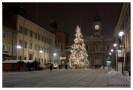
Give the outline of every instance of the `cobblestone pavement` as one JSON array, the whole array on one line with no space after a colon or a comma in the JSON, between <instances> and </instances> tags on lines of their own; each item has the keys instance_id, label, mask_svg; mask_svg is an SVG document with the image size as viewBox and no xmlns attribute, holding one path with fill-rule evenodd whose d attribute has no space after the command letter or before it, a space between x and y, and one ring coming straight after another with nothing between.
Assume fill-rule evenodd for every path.
<instances>
[{"instance_id":1,"label":"cobblestone pavement","mask_svg":"<svg viewBox=\"0 0 133 90\"><path fill-rule=\"evenodd\" d=\"M34 71L28 72L29 71L17 72L3 72L3 88L20 87L18 88L31 87L29 88L34 87L40 88L44 87L48 88L53 87L70 87L68 88L75 87L107 87L105 88L110 87L112 86L110 85L114 85L113 82L115 80L111 81L107 74L108 72L108 70L104 69L71 69L66 69L68 70L62 69L56 69L51 71L49 70ZM122 84L128 84L128 88L130 83L130 82L125 80L121 80L120 79L121 85L123 81L124 83ZM119 86L119 79L115 79L118 81L114 84L118 84Z\"/></svg>"}]
</instances>

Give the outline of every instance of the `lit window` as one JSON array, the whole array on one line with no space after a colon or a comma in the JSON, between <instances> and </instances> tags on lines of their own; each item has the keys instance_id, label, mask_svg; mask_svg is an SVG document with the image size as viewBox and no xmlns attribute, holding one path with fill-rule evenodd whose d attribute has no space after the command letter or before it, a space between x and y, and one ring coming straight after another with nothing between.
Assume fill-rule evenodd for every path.
<instances>
[{"instance_id":1,"label":"lit window","mask_svg":"<svg viewBox=\"0 0 133 90\"><path fill-rule=\"evenodd\" d=\"M12 33L10 31L8 34L8 38L11 39L12 39Z\"/></svg>"},{"instance_id":2,"label":"lit window","mask_svg":"<svg viewBox=\"0 0 133 90\"><path fill-rule=\"evenodd\" d=\"M3 37L6 37L6 33L7 32L3 31Z\"/></svg>"}]
</instances>

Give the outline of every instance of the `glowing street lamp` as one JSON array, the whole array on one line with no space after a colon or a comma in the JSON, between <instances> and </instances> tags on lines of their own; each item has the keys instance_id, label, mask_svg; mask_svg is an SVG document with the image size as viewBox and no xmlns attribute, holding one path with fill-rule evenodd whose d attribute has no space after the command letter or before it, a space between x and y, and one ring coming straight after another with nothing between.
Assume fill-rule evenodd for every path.
<instances>
[{"instance_id":1,"label":"glowing street lamp","mask_svg":"<svg viewBox=\"0 0 133 90\"><path fill-rule=\"evenodd\" d=\"M111 52L113 52L113 49L111 49Z\"/></svg>"},{"instance_id":2,"label":"glowing street lamp","mask_svg":"<svg viewBox=\"0 0 133 90\"><path fill-rule=\"evenodd\" d=\"M118 46L116 45L118 44L114 44L114 47Z\"/></svg>"},{"instance_id":3,"label":"glowing street lamp","mask_svg":"<svg viewBox=\"0 0 133 90\"><path fill-rule=\"evenodd\" d=\"M116 62L116 71L118 71L118 67L117 58L117 53L116 48L117 44L115 42L114 44L115 50Z\"/></svg>"},{"instance_id":4,"label":"glowing street lamp","mask_svg":"<svg viewBox=\"0 0 133 90\"><path fill-rule=\"evenodd\" d=\"M43 51L41 50L38 52L43 53Z\"/></svg>"},{"instance_id":5,"label":"glowing street lamp","mask_svg":"<svg viewBox=\"0 0 133 90\"><path fill-rule=\"evenodd\" d=\"M57 56L56 55L56 53L53 53L53 56ZM53 64L54 62L54 57L53 58Z\"/></svg>"},{"instance_id":6,"label":"glowing street lamp","mask_svg":"<svg viewBox=\"0 0 133 90\"><path fill-rule=\"evenodd\" d=\"M121 54L122 66L122 74L124 74L123 62L122 57L122 37L124 34L125 33L121 31L120 33L119 31L119 35L121 38Z\"/></svg>"},{"instance_id":7,"label":"glowing street lamp","mask_svg":"<svg viewBox=\"0 0 133 90\"><path fill-rule=\"evenodd\" d=\"M55 56L56 56L56 53L52 54Z\"/></svg>"},{"instance_id":8,"label":"glowing street lamp","mask_svg":"<svg viewBox=\"0 0 133 90\"><path fill-rule=\"evenodd\" d=\"M21 47L19 44L17 47L17 61L18 59L18 50L22 48Z\"/></svg>"}]
</instances>

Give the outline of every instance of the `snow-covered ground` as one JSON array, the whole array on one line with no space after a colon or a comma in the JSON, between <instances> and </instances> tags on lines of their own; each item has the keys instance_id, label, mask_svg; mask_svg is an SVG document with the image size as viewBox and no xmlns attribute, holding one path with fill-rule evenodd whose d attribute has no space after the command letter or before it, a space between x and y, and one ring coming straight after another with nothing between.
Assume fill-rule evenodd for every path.
<instances>
[{"instance_id":1,"label":"snow-covered ground","mask_svg":"<svg viewBox=\"0 0 133 90\"><path fill-rule=\"evenodd\" d=\"M109 83L108 81L108 86L111 87L131 87L131 80L130 76L126 75L124 75L120 72L118 72L114 70L110 70L107 75L108 75Z\"/></svg>"},{"instance_id":2,"label":"snow-covered ground","mask_svg":"<svg viewBox=\"0 0 133 90\"><path fill-rule=\"evenodd\" d=\"M125 79L129 81L131 80L131 78L127 73L126 71L124 76L122 73L121 73L114 70L112 70L108 72L108 76L111 77L113 77Z\"/></svg>"}]
</instances>

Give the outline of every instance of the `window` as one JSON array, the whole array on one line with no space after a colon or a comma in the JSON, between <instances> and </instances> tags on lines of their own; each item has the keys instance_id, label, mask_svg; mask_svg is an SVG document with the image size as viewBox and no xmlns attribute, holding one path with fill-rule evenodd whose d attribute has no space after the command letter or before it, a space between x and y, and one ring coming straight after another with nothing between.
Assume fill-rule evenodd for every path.
<instances>
[{"instance_id":1,"label":"window","mask_svg":"<svg viewBox=\"0 0 133 90\"><path fill-rule=\"evenodd\" d=\"M32 49L32 43L30 43L30 49Z\"/></svg>"},{"instance_id":2,"label":"window","mask_svg":"<svg viewBox=\"0 0 133 90\"><path fill-rule=\"evenodd\" d=\"M49 49L49 55L51 53L51 49Z\"/></svg>"},{"instance_id":3,"label":"window","mask_svg":"<svg viewBox=\"0 0 133 90\"><path fill-rule=\"evenodd\" d=\"M27 28L25 28L25 33L23 34L27 35Z\"/></svg>"},{"instance_id":4,"label":"window","mask_svg":"<svg viewBox=\"0 0 133 90\"><path fill-rule=\"evenodd\" d=\"M14 46L13 52L16 53L16 46Z\"/></svg>"},{"instance_id":5,"label":"window","mask_svg":"<svg viewBox=\"0 0 133 90\"><path fill-rule=\"evenodd\" d=\"M43 35L42 37L42 42L43 40Z\"/></svg>"},{"instance_id":6,"label":"window","mask_svg":"<svg viewBox=\"0 0 133 90\"><path fill-rule=\"evenodd\" d=\"M40 50L42 50L42 47L40 45Z\"/></svg>"},{"instance_id":7,"label":"window","mask_svg":"<svg viewBox=\"0 0 133 90\"><path fill-rule=\"evenodd\" d=\"M3 44L3 52L5 49L5 44Z\"/></svg>"},{"instance_id":8,"label":"window","mask_svg":"<svg viewBox=\"0 0 133 90\"><path fill-rule=\"evenodd\" d=\"M26 60L26 57L24 57L24 60Z\"/></svg>"},{"instance_id":9,"label":"window","mask_svg":"<svg viewBox=\"0 0 133 90\"><path fill-rule=\"evenodd\" d=\"M44 47L42 47L42 51L44 52Z\"/></svg>"},{"instance_id":10,"label":"window","mask_svg":"<svg viewBox=\"0 0 133 90\"><path fill-rule=\"evenodd\" d=\"M37 33L33 33L35 34L35 39L37 39Z\"/></svg>"},{"instance_id":11,"label":"window","mask_svg":"<svg viewBox=\"0 0 133 90\"><path fill-rule=\"evenodd\" d=\"M43 63L43 58L42 60L42 65Z\"/></svg>"},{"instance_id":12,"label":"window","mask_svg":"<svg viewBox=\"0 0 133 90\"><path fill-rule=\"evenodd\" d=\"M12 33L10 31L8 34L8 38L11 39L12 39Z\"/></svg>"},{"instance_id":13,"label":"window","mask_svg":"<svg viewBox=\"0 0 133 90\"><path fill-rule=\"evenodd\" d=\"M45 37L45 43L47 43L47 37Z\"/></svg>"},{"instance_id":14,"label":"window","mask_svg":"<svg viewBox=\"0 0 133 90\"><path fill-rule=\"evenodd\" d=\"M44 52L46 52L45 46L44 48Z\"/></svg>"},{"instance_id":15,"label":"window","mask_svg":"<svg viewBox=\"0 0 133 90\"><path fill-rule=\"evenodd\" d=\"M46 39L45 35L43 40L44 40L45 43L45 37Z\"/></svg>"},{"instance_id":16,"label":"window","mask_svg":"<svg viewBox=\"0 0 133 90\"><path fill-rule=\"evenodd\" d=\"M19 57L20 61L22 58L20 55Z\"/></svg>"},{"instance_id":17,"label":"window","mask_svg":"<svg viewBox=\"0 0 133 90\"><path fill-rule=\"evenodd\" d=\"M38 51L40 51L40 46L38 44Z\"/></svg>"},{"instance_id":18,"label":"window","mask_svg":"<svg viewBox=\"0 0 133 90\"><path fill-rule=\"evenodd\" d=\"M11 45L8 45L8 50L10 53L11 49Z\"/></svg>"},{"instance_id":19,"label":"window","mask_svg":"<svg viewBox=\"0 0 133 90\"><path fill-rule=\"evenodd\" d=\"M14 34L14 41L17 41L17 34Z\"/></svg>"},{"instance_id":20,"label":"window","mask_svg":"<svg viewBox=\"0 0 133 90\"><path fill-rule=\"evenodd\" d=\"M35 45L35 50L37 50L37 45Z\"/></svg>"},{"instance_id":21,"label":"window","mask_svg":"<svg viewBox=\"0 0 133 90\"><path fill-rule=\"evenodd\" d=\"M19 32L22 33L22 28L24 27L20 26L19 27Z\"/></svg>"},{"instance_id":22,"label":"window","mask_svg":"<svg viewBox=\"0 0 133 90\"><path fill-rule=\"evenodd\" d=\"M22 40L19 40L19 44L22 48Z\"/></svg>"},{"instance_id":23,"label":"window","mask_svg":"<svg viewBox=\"0 0 133 90\"><path fill-rule=\"evenodd\" d=\"M38 34L38 40L40 40L40 34Z\"/></svg>"},{"instance_id":24,"label":"window","mask_svg":"<svg viewBox=\"0 0 133 90\"><path fill-rule=\"evenodd\" d=\"M30 33L30 37L32 37L33 32L31 30Z\"/></svg>"},{"instance_id":25,"label":"window","mask_svg":"<svg viewBox=\"0 0 133 90\"><path fill-rule=\"evenodd\" d=\"M43 39L42 38L41 34L39 37L39 40Z\"/></svg>"},{"instance_id":26,"label":"window","mask_svg":"<svg viewBox=\"0 0 133 90\"><path fill-rule=\"evenodd\" d=\"M25 40L24 44L24 48L27 48L27 42Z\"/></svg>"},{"instance_id":27,"label":"window","mask_svg":"<svg viewBox=\"0 0 133 90\"><path fill-rule=\"evenodd\" d=\"M110 48L110 47L111 46L107 45L107 50L111 49Z\"/></svg>"},{"instance_id":28,"label":"window","mask_svg":"<svg viewBox=\"0 0 133 90\"><path fill-rule=\"evenodd\" d=\"M3 31L3 37L6 37L6 33L7 32Z\"/></svg>"},{"instance_id":29,"label":"window","mask_svg":"<svg viewBox=\"0 0 133 90\"><path fill-rule=\"evenodd\" d=\"M49 44L49 38L47 38L47 44Z\"/></svg>"},{"instance_id":30,"label":"window","mask_svg":"<svg viewBox=\"0 0 133 90\"><path fill-rule=\"evenodd\" d=\"M100 47L97 43L97 45L95 45L95 49L96 51L100 51Z\"/></svg>"}]
</instances>

